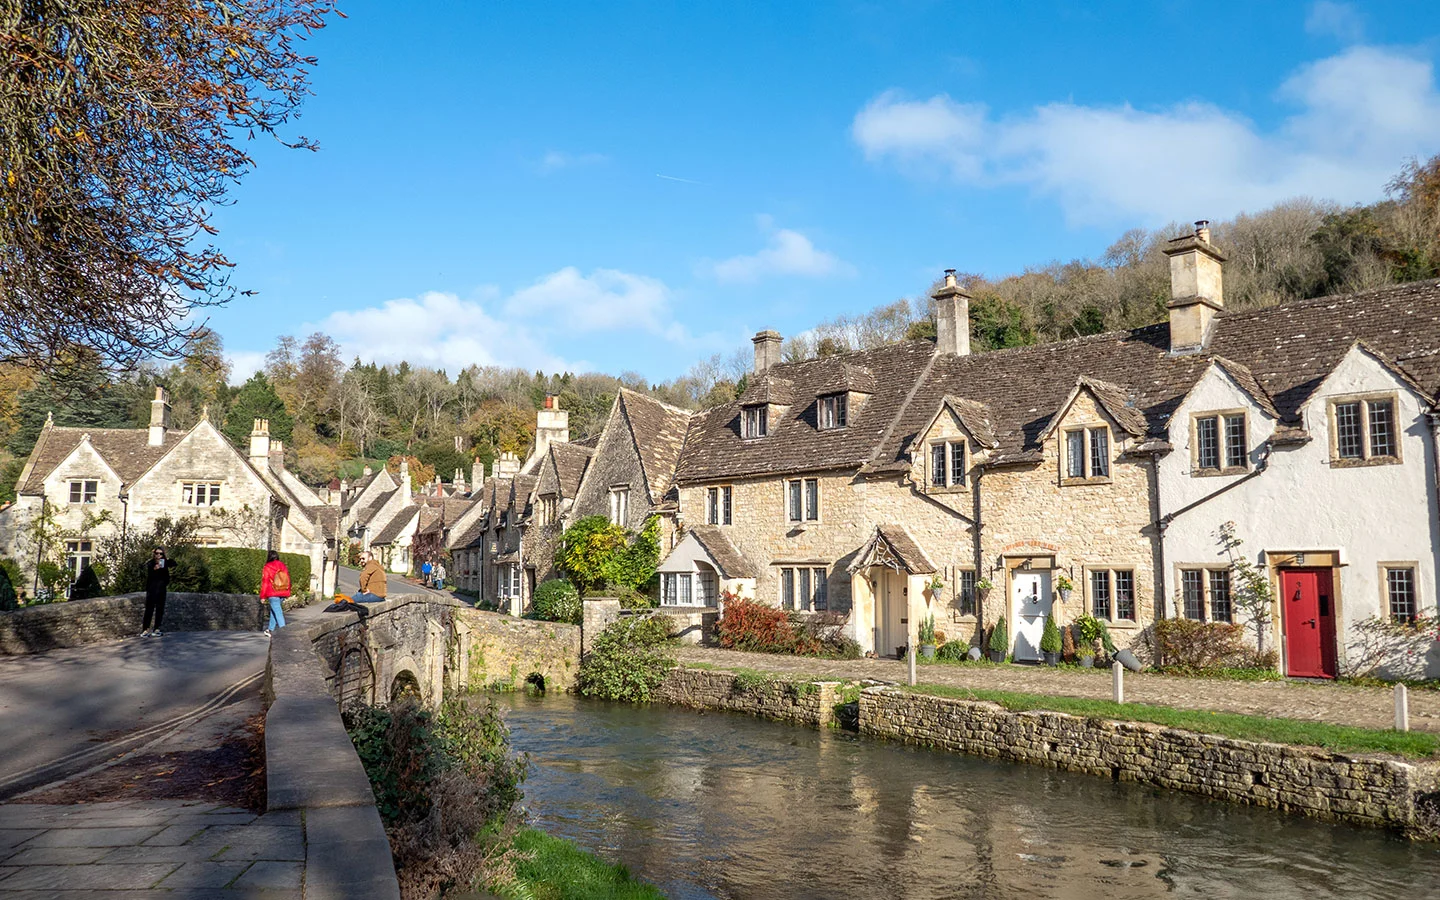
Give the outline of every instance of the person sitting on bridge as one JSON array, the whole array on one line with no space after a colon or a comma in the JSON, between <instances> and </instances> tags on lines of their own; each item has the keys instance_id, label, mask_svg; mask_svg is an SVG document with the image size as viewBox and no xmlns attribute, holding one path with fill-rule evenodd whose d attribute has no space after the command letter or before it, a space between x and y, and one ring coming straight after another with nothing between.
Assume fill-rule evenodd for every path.
<instances>
[{"instance_id":1,"label":"person sitting on bridge","mask_svg":"<svg viewBox=\"0 0 1440 900\"><path fill-rule=\"evenodd\" d=\"M359 590L353 597L354 601L360 603L375 603L382 602L386 596L386 577L383 568L370 551L365 551L362 555L362 569L359 576Z\"/></svg>"}]
</instances>

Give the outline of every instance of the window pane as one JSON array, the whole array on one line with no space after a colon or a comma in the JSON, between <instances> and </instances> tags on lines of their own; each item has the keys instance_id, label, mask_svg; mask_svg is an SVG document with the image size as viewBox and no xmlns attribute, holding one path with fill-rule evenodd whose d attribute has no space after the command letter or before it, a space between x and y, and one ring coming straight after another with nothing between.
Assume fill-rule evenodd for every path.
<instances>
[{"instance_id":1,"label":"window pane","mask_svg":"<svg viewBox=\"0 0 1440 900\"><path fill-rule=\"evenodd\" d=\"M1113 573L1116 611L1116 618L1131 621L1136 620L1134 586L1134 573L1130 570L1117 570Z\"/></svg>"},{"instance_id":2,"label":"window pane","mask_svg":"<svg viewBox=\"0 0 1440 900\"><path fill-rule=\"evenodd\" d=\"M965 459L965 444L961 442L953 442L948 445L950 453L950 485L963 485L965 481L966 464Z\"/></svg>"},{"instance_id":3,"label":"window pane","mask_svg":"<svg viewBox=\"0 0 1440 900\"><path fill-rule=\"evenodd\" d=\"M847 414L848 398L844 395L840 395L835 398L836 415L835 421L836 427L844 427L847 423Z\"/></svg>"},{"instance_id":4,"label":"window pane","mask_svg":"<svg viewBox=\"0 0 1440 900\"><path fill-rule=\"evenodd\" d=\"M797 480L787 482L789 498L788 507L788 517L790 521L802 521L802 482Z\"/></svg>"},{"instance_id":5,"label":"window pane","mask_svg":"<svg viewBox=\"0 0 1440 900\"><path fill-rule=\"evenodd\" d=\"M1228 623L1233 621L1233 614L1230 590L1230 570L1210 570L1209 575L1210 601L1210 615L1211 621Z\"/></svg>"},{"instance_id":6,"label":"window pane","mask_svg":"<svg viewBox=\"0 0 1440 900\"><path fill-rule=\"evenodd\" d=\"M82 486L80 482L71 482L70 487L70 503L80 503L82 500Z\"/></svg>"},{"instance_id":7,"label":"window pane","mask_svg":"<svg viewBox=\"0 0 1440 900\"><path fill-rule=\"evenodd\" d=\"M1360 415L1360 404L1356 402L1335 404L1336 442L1337 453L1340 458L1354 459L1362 457L1362 433Z\"/></svg>"},{"instance_id":8,"label":"window pane","mask_svg":"<svg viewBox=\"0 0 1440 900\"><path fill-rule=\"evenodd\" d=\"M931 446L931 484L938 487L946 485L946 470L945 447L942 443Z\"/></svg>"},{"instance_id":9,"label":"window pane","mask_svg":"<svg viewBox=\"0 0 1440 900\"><path fill-rule=\"evenodd\" d=\"M707 524L718 524L718 506L719 500L718 496L719 492L717 488L708 488L706 503L707 501L706 518Z\"/></svg>"},{"instance_id":10,"label":"window pane","mask_svg":"<svg viewBox=\"0 0 1440 900\"><path fill-rule=\"evenodd\" d=\"M1108 571L1093 571L1090 573L1091 581L1092 613L1094 617L1107 620L1111 618L1110 601L1110 580Z\"/></svg>"},{"instance_id":11,"label":"window pane","mask_svg":"<svg viewBox=\"0 0 1440 900\"><path fill-rule=\"evenodd\" d=\"M732 488L727 486L722 489L723 511L723 524L728 525L732 524Z\"/></svg>"},{"instance_id":12,"label":"window pane","mask_svg":"<svg viewBox=\"0 0 1440 900\"><path fill-rule=\"evenodd\" d=\"M762 407L757 410L758 423L757 436L765 436L768 432L768 407Z\"/></svg>"},{"instance_id":13,"label":"window pane","mask_svg":"<svg viewBox=\"0 0 1440 900\"><path fill-rule=\"evenodd\" d=\"M1073 478L1083 478L1085 473L1084 435L1082 431L1074 431L1066 433L1067 449L1067 476Z\"/></svg>"},{"instance_id":14,"label":"window pane","mask_svg":"<svg viewBox=\"0 0 1440 900\"><path fill-rule=\"evenodd\" d=\"M1367 404L1369 416L1370 442L1370 456L1375 457L1395 456L1393 402L1388 401L1371 401Z\"/></svg>"},{"instance_id":15,"label":"window pane","mask_svg":"<svg viewBox=\"0 0 1440 900\"><path fill-rule=\"evenodd\" d=\"M976 575L975 571L960 571L957 588L959 611L961 615L976 615L975 595Z\"/></svg>"},{"instance_id":16,"label":"window pane","mask_svg":"<svg viewBox=\"0 0 1440 900\"><path fill-rule=\"evenodd\" d=\"M1186 619L1199 620L1203 619L1203 586L1201 570L1183 570L1182 575L1183 614Z\"/></svg>"},{"instance_id":17,"label":"window pane","mask_svg":"<svg viewBox=\"0 0 1440 900\"><path fill-rule=\"evenodd\" d=\"M811 572L809 568L800 568L798 572L799 587L798 594L798 608L804 610L808 610L812 599L811 592Z\"/></svg>"},{"instance_id":18,"label":"window pane","mask_svg":"<svg viewBox=\"0 0 1440 900\"><path fill-rule=\"evenodd\" d=\"M794 580L795 570L791 568L785 568L781 570L782 598L782 607L785 609L795 609L795 585Z\"/></svg>"},{"instance_id":19,"label":"window pane","mask_svg":"<svg viewBox=\"0 0 1440 900\"><path fill-rule=\"evenodd\" d=\"M676 593L675 575L671 573L662 573L662 605L674 605Z\"/></svg>"},{"instance_id":20,"label":"window pane","mask_svg":"<svg viewBox=\"0 0 1440 900\"><path fill-rule=\"evenodd\" d=\"M1395 621L1414 622L1416 618L1416 610L1414 576L1414 570L1409 568L1392 568L1386 570L1390 614Z\"/></svg>"},{"instance_id":21,"label":"window pane","mask_svg":"<svg viewBox=\"0 0 1440 900\"><path fill-rule=\"evenodd\" d=\"M1245 417L1241 415L1225 417L1225 463L1227 467L1244 467L1247 463L1247 445Z\"/></svg>"},{"instance_id":22,"label":"window pane","mask_svg":"<svg viewBox=\"0 0 1440 900\"><path fill-rule=\"evenodd\" d=\"M806 501L806 519L810 521L818 521L819 513L818 479L808 479L805 481Z\"/></svg>"},{"instance_id":23,"label":"window pane","mask_svg":"<svg viewBox=\"0 0 1440 900\"><path fill-rule=\"evenodd\" d=\"M1108 477L1109 460L1108 431L1103 428L1090 430L1091 456L1091 468L1090 473L1091 477Z\"/></svg>"},{"instance_id":24,"label":"window pane","mask_svg":"<svg viewBox=\"0 0 1440 900\"><path fill-rule=\"evenodd\" d=\"M691 575L687 574L679 574L676 579L677 583L677 600L679 605L691 605Z\"/></svg>"},{"instance_id":25,"label":"window pane","mask_svg":"<svg viewBox=\"0 0 1440 900\"><path fill-rule=\"evenodd\" d=\"M814 568L812 573L814 590L812 606L815 611L826 611L828 607L828 576L825 568Z\"/></svg>"},{"instance_id":26,"label":"window pane","mask_svg":"<svg viewBox=\"0 0 1440 900\"><path fill-rule=\"evenodd\" d=\"M1218 447L1218 431L1217 420L1214 416L1196 419L1197 461L1197 468L1202 469L1218 469L1220 465Z\"/></svg>"}]
</instances>

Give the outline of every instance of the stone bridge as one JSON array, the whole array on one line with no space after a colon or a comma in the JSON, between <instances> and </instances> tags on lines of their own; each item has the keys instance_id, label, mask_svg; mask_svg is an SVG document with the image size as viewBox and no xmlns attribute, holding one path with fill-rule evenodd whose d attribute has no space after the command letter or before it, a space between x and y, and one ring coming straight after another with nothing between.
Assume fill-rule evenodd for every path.
<instances>
[{"instance_id":1,"label":"stone bridge","mask_svg":"<svg viewBox=\"0 0 1440 900\"><path fill-rule=\"evenodd\" d=\"M548 690L567 690L574 684L580 658L580 628L569 624L525 620L471 608L455 600L428 595L398 595L382 603L363 606L364 615L347 612L326 615L312 633L313 646L326 671L327 688L342 706L355 700L380 705L409 693L429 706L438 706L447 692L459 689L522 689L528 684Z\"/></svg>"}]
</instances>

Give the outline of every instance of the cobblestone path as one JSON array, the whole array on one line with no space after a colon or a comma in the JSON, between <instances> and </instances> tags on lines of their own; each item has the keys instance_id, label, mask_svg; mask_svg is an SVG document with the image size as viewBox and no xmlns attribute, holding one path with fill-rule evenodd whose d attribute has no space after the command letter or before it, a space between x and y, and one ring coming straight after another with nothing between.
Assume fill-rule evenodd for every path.
<instances>
[{"instance_id":1,"label":"cobblestone path","mask_svg":"<svg viewBox=\"0 0 1440 900\"><path fill-rule=\"evenodd\" d=\"M1296 681L1244 682L1126 672L1125 680L1126 701L1185 708L1260 715L1384 729L1394 727L1393 693L1391 689ZM1054 669L1040 666L931 664L917 666L917 682L963 688L986 689L1110 700L1113 678L1108 670ZM907 666L904 662L885 659L827 660L684 646L675 654L681 662L839 680L873 679L904 684ZM1412 690L1409 695L1411 729L1440 732L1440 691Z\"/></svg>"}]
</instances>

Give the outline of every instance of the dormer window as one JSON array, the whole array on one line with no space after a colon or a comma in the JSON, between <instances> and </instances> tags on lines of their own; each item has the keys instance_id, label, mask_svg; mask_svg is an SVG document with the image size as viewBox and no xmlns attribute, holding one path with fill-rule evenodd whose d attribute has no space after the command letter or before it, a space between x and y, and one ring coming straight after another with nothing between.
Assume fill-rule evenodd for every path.
<instances>
[{"instance_id":1,"label":"dormer window","mask_svg":"<svg viewBox=\"0 0 1440 900\"><path fill-rule=\"evenodd\" d=\"M768 406L756 406L754 407L747 407L742 410L742 436L747 439L764 437L768 432Z\"/></svg>"},{"instance_id":2,"label":"dormer window","mask_svg":"<svg viewBox=\"0 0 1440 900\"><path fill-rule=\"evenodd\" d=\"M931 488L964 487L966 479L966 445L963 440L936 441L930 445L930 484Z\"/></svg>"},{"instance_id":3,"label":"dormer window","mask_svg":"<svg viewBox=\"0 0 1440 900\"><path fill-rule=\"evenodd\" d=\"M1245 470L1248 466L1248 443L1245 413L1241 412L1199 415L1193 418L1193 472L1198 475L1228 474Z\"/></svg>"},{"instance_id":4,"label":"dormer window","mask_svg":"<svg viewBox=\"0 0 1440 900\"><path fill-rule=\"evenodd\" d=\"M1062 432L1064 453L1062 462L1063 470L1062 483L1068 484L1110 480L1110 439L1108 426L1071 428Z\"/></svg>"},{"instance_id":5,"label":"dormer window","mask_svg":"<svg viewBox=\"0 0 1440 900\"><path fill-rule=\"evenodd\" d=\"M834 394L820 397L818 401L818 420L819 428L823 430L842 428L847 425L847 396L843 394Z\"/></svg>"}]
</instances>

